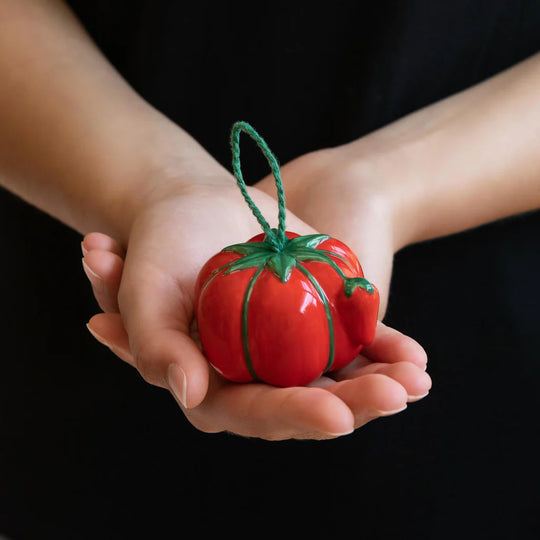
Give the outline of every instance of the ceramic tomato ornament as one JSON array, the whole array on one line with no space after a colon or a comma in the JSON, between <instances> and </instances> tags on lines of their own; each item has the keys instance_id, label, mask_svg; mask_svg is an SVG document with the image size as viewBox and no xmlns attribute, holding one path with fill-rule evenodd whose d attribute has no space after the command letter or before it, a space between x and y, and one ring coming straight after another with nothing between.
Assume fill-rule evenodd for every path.
<instances>
[{"instance_id":1,"label":"ceramic tomato ornament","mask_svg":"<svg viewBox=\"0 0 540 540\"><path fill-rule=\"evenodd\" d=\"M234 173L241 191L264 231L246 242L226 247L203 266L197 279L195 295L195 312L202 348L208 360L221 375L234 382L260 381L277 386L307 385L327 372L342 368L357 356L362 347L374 340L379 304L378 290L364 276L359 260L344 243L325 234L299 235L285 230L285 198L277 161L263 139L245 121L233 124L231 135ZM272 229L249 196L240 168L239 136L243 131L255 140L269 162L276 181L279 206L279 228Z\"/></svg>"}]
</instances>

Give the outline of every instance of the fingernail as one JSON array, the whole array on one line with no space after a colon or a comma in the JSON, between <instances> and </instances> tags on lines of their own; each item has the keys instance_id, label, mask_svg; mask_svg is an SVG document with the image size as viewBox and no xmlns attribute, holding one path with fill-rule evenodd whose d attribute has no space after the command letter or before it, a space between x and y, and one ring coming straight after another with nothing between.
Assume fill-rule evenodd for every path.
<instances>
[{"instance_id":1,"label":"fingernail","mask_svg":"<svg viewBox=\"0 0 540 540\"><path fill-rule=\"evenodd\" d=\"M103 337L97 333L96 333L87 323L86 326L88 330L95 339L102 344L110 348L111 347L109 343Z\"/></svg>"},{"instance_id":2,"label":"fingernail","mask_svg":"<svg viewBox=\"0 0 540 540\"><path fill-rule=\"evenodd\" d=\"M81 249L84 257L88 252L89 251L85 248L84 244L84 241L82 241L81 244Z\"/></svg>"},{"instance_id":3,"label":"fingernail","mask_svg":"<svg viewBox=\"0 0 540 540\"><path fill-rule=\"evenodd\" d=\"M83 258L82 260L83 268L85 272L90 280L95 279L102 280L102 278L95 272L90 268Z\"/></svg>"},{"instance_id":4,"label":"fingernail","mask_svg":"<svg viewBox=\"0 0 540 540\"><path fill-rule=\"evenodd\" d=\"M348 435L354 432L354 429L351 429L351 430L343 432L333 433L335 432L327 432L328 435L332 437L339 437Z\"/></svg>"},{"instance_id":5,"label":"fingernail","mask_svg":"<svg viewBox=\"0 0 540 540\"><path fill-rule=\"evenodd\" d=\"M421 399L425 397L429 394L429 390L425 393L420 395L409 395L408 398L409 401L416 401Z\"/></svg>"},{"instance_id":6,"label":"fingernail","mask_svg":"<svg viewBox=\"0 0 540 540\"><path fill-rule=\"evenodd\" d=\"M98 293L103 291L104 285L102 277L91 269L88 265L83 258L82 261L83 269L88 278L92 285Z\"/></svg>"},{"instance_id":7,"label":"fingernail","mask_svg":"<svg viewBox=\"0 0 540 540\"><path fill-rule=\"evenodd\" d=\"M129 364L135 366L134 362L130 358L130 353L125 351L120 348L110 344L107 340L97 333L87 324L85 325L93 337L100 343L110 349L111 352Z\"/></svg>"},{"instance_id":8,"label":"fingernail","mask_svg":"<svg viewBox=\"0 0 540 540\"><path fill-rule=\"evenodd\" d=\"M186 376L183 370L176 364L170 364L168 368L167 377L169 387L171 391L177 400L185 407L187 407L187 381Z\"/></svg>"},{"instance_id":9,"label":"fingernail","mask_svg":"<svg viewBox=\"0 0 540 540\"><path fill-rule=\"evenodd\" d=\"M387 411L379 411L379 416L388 416L396 414L400 412L401 412L407 408L407 405L404 406L404 407L393 410Z\"/></svg>"}]
</instances>

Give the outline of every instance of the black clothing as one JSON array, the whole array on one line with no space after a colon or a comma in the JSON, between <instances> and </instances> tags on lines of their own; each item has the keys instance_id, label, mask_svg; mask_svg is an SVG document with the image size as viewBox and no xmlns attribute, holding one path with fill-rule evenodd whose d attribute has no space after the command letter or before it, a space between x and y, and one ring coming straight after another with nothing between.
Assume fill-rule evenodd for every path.
<instances>
[{"instance_id":1,"label":"black clothing","mask_svg":"<svg viewBox=\"0 0 540 540\"><path fill-rule=\"evenodd\" d=\"M7 193L0 192L0 222L4 260L0 290L3 306L0 323L4 345L0 383L0 531L14 539L166 538L183 535L192 524L197 532L259 535L262 531L345 534L371 539L538 538L539 481L537 425L540 335L539 331L540 215L534 212L405 249L396 256L387 323L413 336L427 349L434 387L428 397L396 416L375 421L349 436L326 442L287 441L279 443L200 433L188 423L166 391L151 386L87 334L84 323L98 310L80 265L79 235ZM282 163L309 151L353 140L410 112L481 81L540 50L540 3L531 0L364 2L258 4L108 0L69 2L109 59L140 94L196 138L229 168L228 133L234 120L247 120L264 136ZM255 152L243 155L246 178L258 179L268 172L266 162Z\"/></svg>"}]
</instances>

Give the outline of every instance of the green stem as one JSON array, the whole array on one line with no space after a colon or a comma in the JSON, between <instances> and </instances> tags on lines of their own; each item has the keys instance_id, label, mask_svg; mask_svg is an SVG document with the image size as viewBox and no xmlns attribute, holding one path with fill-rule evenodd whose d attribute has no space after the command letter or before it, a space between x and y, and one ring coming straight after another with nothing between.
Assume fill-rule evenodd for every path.
<instances>
[{"instance_id":1,"label":"green stem","mask_svg":"<svg viewBox=\"0 0 540 540\"><path fill-rule=\"evenodd\" d=\"M285 196L280 171L279 165L276 158L269 148L267 144L251 125L242 121L234 123L231 132L230 140L232 155L232 165L235 178L243 196L247 203L266 235L266 241L273 245L280 252L287 243L287 238L285 234L286 226L285 221L286 213ZM269 164L274 177L278 196L278 230L272 229L258 208L249 195L241 170L240 159L240 147L239 142L241 131L247 134L256 142Z\"/></svg>"},{"instance_id":2,"label":"green stem","mask_svg":"<svg viewBox=\"0 0 540 540\"><path fill-rule=\"evenodd\" d=\"M242 339L246 366L250 374L254 380L259 380L253 366L249 346L248 321L248 311L249 303L254 285L264 269L262 265L251 278L245 293L242 310Z\"/></svg>"}]
</instances>

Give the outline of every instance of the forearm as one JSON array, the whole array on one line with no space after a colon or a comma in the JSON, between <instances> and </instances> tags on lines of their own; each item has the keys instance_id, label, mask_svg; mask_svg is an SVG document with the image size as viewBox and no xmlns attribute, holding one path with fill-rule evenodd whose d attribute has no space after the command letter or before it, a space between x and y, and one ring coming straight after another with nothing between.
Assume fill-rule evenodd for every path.
<instances>
[{"instance_id":1,"label":"forearm","mask_svg":"<svg viewBox=\"0 0 540 540\"><path fill-rule=\"evenodd\" d=\"M193 139L153 108L131 89L102 55L64 4L56 0L0 0L0 72L2 76L0 89L0 184L79 231L101 230L125 241L138 206L157 182L167 181L167 174L176 178L183 167L188 175L219 173L220 167Z\"/></svg>"},{"instance_id":2,"label":"forearm","mask_svg":"<svg viewBox=\"0 0 540 540\"><path fill-rule=\"evenodd\" d=\"M356 152L367 157L379 169L381 181L399 211L399 218L396 230L396 244L398 248L408 244L461 231L501 218L535 209L540 207L540 54L480 84L416 112L346 147L347 152Z\"/></svg>"}]
</instances>

